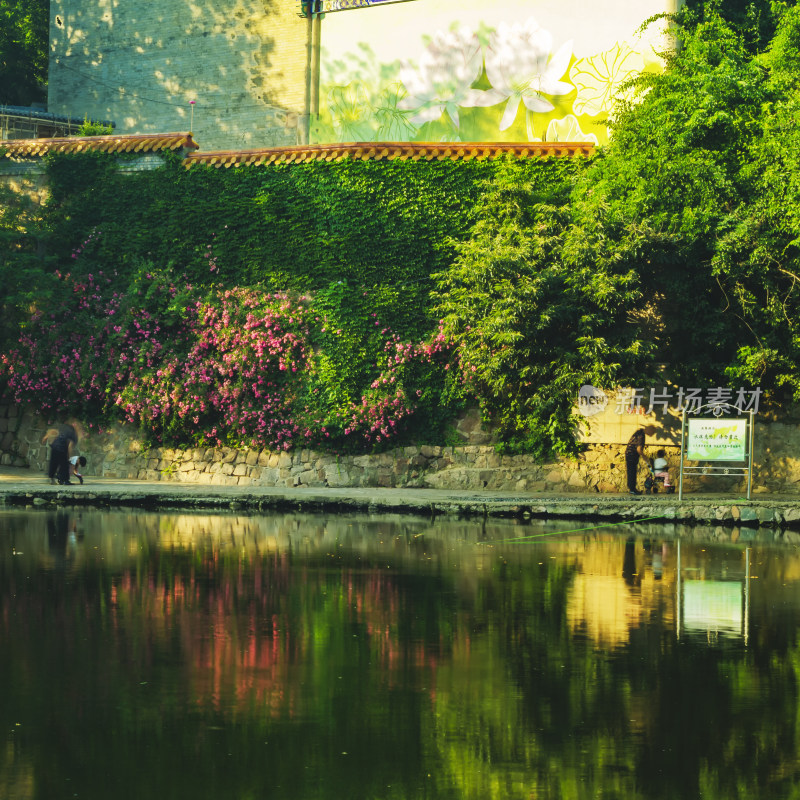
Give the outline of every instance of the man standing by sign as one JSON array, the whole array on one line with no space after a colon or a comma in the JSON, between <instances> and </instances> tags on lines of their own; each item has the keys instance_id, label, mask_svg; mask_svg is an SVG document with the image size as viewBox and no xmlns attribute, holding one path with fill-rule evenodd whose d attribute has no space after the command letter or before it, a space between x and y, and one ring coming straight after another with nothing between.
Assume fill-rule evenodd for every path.
<instances>
[{"instance_id":1,"label":"man standing by sign","mask_svg":"<svg viewBox=\"0 0 800 800\"><path fill-rule=\"evenodd\" d=\"M627 477L627 482L629 493L633 495L638 495L642 492L637 489L637 475L639 460L644 454L644 449L646 436L653 436L656 430L654 425L649 425L635 431L630 438L626 447L625 454Z\"/></svg>"}]
</instances>

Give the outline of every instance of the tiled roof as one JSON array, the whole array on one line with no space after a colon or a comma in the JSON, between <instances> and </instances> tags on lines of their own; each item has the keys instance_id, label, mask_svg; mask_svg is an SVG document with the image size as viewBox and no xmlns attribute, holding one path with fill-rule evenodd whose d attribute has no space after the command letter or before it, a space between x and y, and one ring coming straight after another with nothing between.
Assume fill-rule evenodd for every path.
<instances>
[{"instance_id":1,"label":"tiled roof","mask_svg":"<svg viewBox=\"0 0 800 800\"><path fill-rule=\"evenodd\" d=\"M51 152L66 153L75 153L89 150L116 153L156 152L166 150L197 149L198 145L193 141L191 133L167 133L163 134L143 134L56 138L44 139L6 140L0 141L0 152L9 158L41 157Z\"/></svg>"},{"instance_id":2,"label":"tiled roof","mask_svg":"<svg viewBox=\"0 0 800 800\"><path fill-rule=\"evenodd\" d=\"M487 159L509 154L517 158L590 156L596 151L594 145L588 142L478 143L410 143L400 142L372 143L367 142L325 145L304 145L230 151L191 152L184 159L184 166L205 165L220 167L282 163L300 163L314 161L336 161L346 159L375 160L452 160ZM156 152L166 150L197 150L199 146L193 139L191 133L178 132L161 134L140 134L0 141L0 147L7 158L26 158L43 156L50 152L71 153L93 150L115 153Z\"/></svg>"},{"instance_id":3,"label":"tiled roof","mask_svg":"<svg viewBox=\"0 0 800 800\"><path fill-rule=\"evenodd\" d=\"M374 160L405 160L484 159L509 154L519 158L556 156L561 157L588 156L595 152L594 144L588 142L556 143L549 142L515 143L407 143L387 142L383 143L353 143L329 145L310 145L266 148L249 150L198 152L188 154L184 161L186 168L199 164L228 168L234 166L282 163L298 163L321 160L332 161L347 159Z\"/></svg>"}]
</instances>

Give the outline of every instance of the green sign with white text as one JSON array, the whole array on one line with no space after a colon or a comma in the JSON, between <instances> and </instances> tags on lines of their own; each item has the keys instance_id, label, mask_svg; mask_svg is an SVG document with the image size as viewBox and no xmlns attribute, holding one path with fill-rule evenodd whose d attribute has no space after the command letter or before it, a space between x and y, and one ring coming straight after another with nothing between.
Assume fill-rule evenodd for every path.
<instances>
[{"instance_id":1,"label":"green sign with white text","mask_svg":"<svg viewBox=\"0 0 800 800\"><path fill-rule=\"evenodd\" d=\"M686 459L697 461L741 461L746 459L747 419L689 419L688 423Z\"/></svg>"}]
</instances>

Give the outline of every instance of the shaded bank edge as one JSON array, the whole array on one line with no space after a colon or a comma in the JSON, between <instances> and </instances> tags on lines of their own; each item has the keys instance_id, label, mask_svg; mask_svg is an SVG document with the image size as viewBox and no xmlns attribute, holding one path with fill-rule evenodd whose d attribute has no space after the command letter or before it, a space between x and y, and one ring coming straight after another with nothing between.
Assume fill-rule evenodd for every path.
<instances>
[{"instance_id":1,"label":"shaded bank edge","mask_svg":"<svg viewBox=\"0 0 800 800\"><path fill-rule=\"evenodd\" d=\"M388 498L379 496L353 497L326 493L294 495L288 489L286 493L240 492L234 496L209 492L166 493L141 489L133 491L87 489L73 490L45 486L35 489L16 489L0 490L0 507L54 508L67 506L104 508L113 507L152 510L275 511L342 513L390 513L430 517L443 516L473 518L489 517L517 519L565 519L611 521L641 521L738 527L800 530L800 503L770 501L724 502L698 499L679 502L673 499L609 500L604 502L529 498L451 497L444 495L424 500L406 497Z\"/></svg>"}]
</instances>

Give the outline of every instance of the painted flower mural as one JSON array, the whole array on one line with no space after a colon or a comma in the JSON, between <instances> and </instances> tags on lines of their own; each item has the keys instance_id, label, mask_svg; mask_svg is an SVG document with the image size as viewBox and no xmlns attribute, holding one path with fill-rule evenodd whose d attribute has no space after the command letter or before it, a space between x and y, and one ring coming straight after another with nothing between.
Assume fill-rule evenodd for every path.
<instances>
[{"instance_id":1,"label":"painted flower mural","mask_svg":"<svg viewBox=\"0 0 800 800\"><path fill-rule=\"evenodd\" d=\"M561 80L568 68L572 53L572 42L567 42L553 55L552 50L553 39L550 32L540 27L534 18L530 18L523 24L516 23L509 25L502 22L491 36L485 56L486 75L492 87L491 92L496 99L508 99L499 127L502 132L512 126L521 102L529 112L544 113L554 110L554 106L546 96L566 95L573 90L573 86Z\"/></svg>"},{"instance_id":2,"label":"painted flower mural","mask_svg":"<svg viewBox=\"0 0 800 800\"><path fill-rule=\"evenodd\" d=\"M320 91L328 106L314 123L313 141L567 141L589 141L597 143L607 140L606 118L625 81L645 68L646 57L623 42L604 52L582 59L573 54L573 40L560 43L532 17L516 22L498 22L492 27L480 22L476 29L460 24L427 37L418 57L383 63L367 43L360 42L338 60L330 59Z\"/></svg>"},{"instance_id":3,"label":"painted flower mural","mask_svg":"<svg viewBox=\"0 0 800 800\"><path fill-rule=\"evenodd\" d=\"M578 90L578 95L573 105L576 114L596 115L611 110L615 98L624 82L643 70L645 65L642 54L633 50L629 45L617 43L613 48L597 55L577 61L570 69L570 79Z\"/></svg>"},{"instance_id":4,"label":"painted flower mural","mask_svg":"<svg viewBox=\"0 0 800 800\"><path fill-rule=\"evenodd\" d=\"M382 63L369 45L364 44L341 60L326 58L320 93L324 99L323 112L313 121L311 133L314 142L387 141L409 141L415 138L419 128L409 119L410 112L400 109L397 104L407 94L397 78L402 65L399 61L388 64ZM385 80L374 76L387 76Z\"/></svg>"},{"instance_id":5,"label":"painted flower mural","mask_svg":"<svg viewBox=\"0 0 800 800\"><path fill-rule=\"evenodd\" d=\"M369 95L366 87L361 83L355 81L343 86L333 86L328 93L328 101L334 121L334 125L339 141L363 141L371 138L374 127L374 115L369 103Z\"/></svg>"},{"instance_id":6,"label":"painted flower mural","mask_svg":"<svg viewBox=\"0 0 800 800\"><path fill-rule=\"evenodd\" d=\"M446 32L438 31L430 41L420 60L419 67L415 68L406 61L398 77L405 87L407 94L398 104L399 108L415 112L411 116L412 121L421 123L435 121L446 111L455 127L459 127L459 106L471 107L492 105L498 101L492 93L470 88L481 75L483 67L483 56L477 34L465 27Z\"/></svg>"},{"instance_id":7,"label":"painted flower mural","mask_svg":"<svg viewBox=\"0 0 800 800\"><path fill-rule=\"evenodd\" d=\"M591 142L597 145L598 141L596 134L591 133L584 133L581 128L578 119L573 115L569 115L561 120L552 119L548 125L545 140L549 142Z\"/></svg>"}]
</instances>

